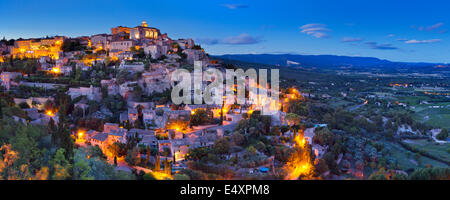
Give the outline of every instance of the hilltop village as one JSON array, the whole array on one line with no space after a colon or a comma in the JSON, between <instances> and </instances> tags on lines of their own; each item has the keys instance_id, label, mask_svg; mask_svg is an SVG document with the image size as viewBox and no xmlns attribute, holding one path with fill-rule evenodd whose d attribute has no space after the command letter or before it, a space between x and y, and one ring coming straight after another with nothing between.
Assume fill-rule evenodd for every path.
<instances>
[{"instance_id":1,"label":"hilltop village","mask_svg":"<svg viewBox=\"0 0 450 200\"><path fill-rule=\"evenodd\" d=\"M59 170L66 170L67 174L61 173L55 179L77 178L73 171L80 158L87 162L96 159L114 167L114 173L127 174L154 179L202 179L191 174L195 172L216 170L215 179L243 177L250 175L275 177L274 170L284 166L287 155L275 160L275 148L269 150L264 147L278 140L280 145L276 150L283 155L293 146L288 142L299 130L290 130L283 107L286 107L290 100L296 101L303 98L297 89L283 91L281 103L274 108L278 113L272 116L260 115L260 105L248 103L241 105L173 105L170 96L173 85L170 80L173 70L180 68L192 71L195 63L205 69L213 67L224 71L231 66L210 58L206 52L191 39L172 39L158 29L150 27L144 20L140 25L133 28L121 26L111 28L111 33L72 38L61 36L28 39L4 40L0 42L1 63L2 111L2 120L11 120L3 125L15 129L37 129L37 149L43 148L48 150L47 155L51 161L56 156L63 156L69 165L58 164L62 169L50 164L42 168L38 167L28 172L30 177L46 168L49 178ZM17 153L15 145L9 145L5 135L3 150L7 153ZM7 178L19 178L18 172L11 169ZM290 120L295 124L300 120L299 116L291 116ZM83 178L97 179L96 175L87 175ZM11 137L17 137L18 133L11 130ZM219 165L206 166L202 164L211 162ZM286 129L283 133L279 130L282 125ZM229 161L232 165L217 164ZM320 149L315 149L317 156ZM18 152L19 157L25 152Z\"/></svg>"},{"instance_id":2,"label":"hilltop village","mask_svg":"<svg viewBox=\"0 0 450 200\"><path fill-rule=\"evenodd\" d=\"M299 87L294 80L289 83L282 79L279 104L269 106L274 115L261 115L262 102L252 103L247 96L245 104L191 105L176 105L171 102L171 90L174 84L171 80L172 73L177 69L193 70L195 64L203 69L214 68L221 71L238 68L234 65L211 57L192 39L174 39L143 21L138 27L128 27L120 26L111 28L110 33L72 38L63 36L0 41L1 86L0 107L1 114L0 141L0 179L116 179L173 180L264 179L336 179L351 178L362 179L372 177L389 177L405 178L408 174L399 167L395 161L384 161L379 147L360 138L353 139L331 129L342 130L355 135L358 131L357 124L362 130L383 129L383 125L374 128L375 124L386 124L387 118L358 120L348 113L317 106L319 101L329 101L338 99L326 94L318 93ZM371 147L361 152L349 150L347 146L363 144ZM360 104L354 111L374 102L356 98ZM430 128L412 127L426 131ZM346 97L347 93L343 92L339 95ZM207 80L201 83L206 88Z\"/></svg>"}]
</instances>

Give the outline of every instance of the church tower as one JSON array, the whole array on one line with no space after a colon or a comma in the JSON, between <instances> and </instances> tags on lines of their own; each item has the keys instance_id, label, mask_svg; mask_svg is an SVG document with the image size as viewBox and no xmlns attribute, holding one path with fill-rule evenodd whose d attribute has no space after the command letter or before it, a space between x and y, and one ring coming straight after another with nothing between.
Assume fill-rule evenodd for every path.
<instances>
[{"instance_id":1,"label":"church tower","mask_svg":"<svg viewBox=\"0 0 450 200\"><path fill-rule=\"evenodd\" d=\"M141 26L142 27L148 27L148 25L146 21L144 21L146 20L142 21Z\"/></svg>"}]
</instances>

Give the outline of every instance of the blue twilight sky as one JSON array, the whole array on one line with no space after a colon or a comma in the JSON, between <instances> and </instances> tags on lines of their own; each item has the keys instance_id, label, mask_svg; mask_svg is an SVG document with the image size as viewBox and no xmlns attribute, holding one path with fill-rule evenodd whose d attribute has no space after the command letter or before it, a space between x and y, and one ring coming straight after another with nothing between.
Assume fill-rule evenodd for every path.
<instances>
[{"instance_id":1,"label":"blue twilight sky","mask_svg":"<svg viewBox=\"0 0 450 200\"><path fill-rule=\"evenodd\" d=\"M450 1L444 0L314 0L253 0L197 0L193 1L181 0L159 1L147 0L143 1L99 0L58 1L46 0L0 0L0 37L13 38L43 37L49 35L81 36L102 33L109 33L111 27L120 25L134 27L145 19L150 26L158 28L173 38L193 38L211 54L268 53L324 54L358 56L367 56L399 61L450 62Z\"/></svg>"}]
</instances>

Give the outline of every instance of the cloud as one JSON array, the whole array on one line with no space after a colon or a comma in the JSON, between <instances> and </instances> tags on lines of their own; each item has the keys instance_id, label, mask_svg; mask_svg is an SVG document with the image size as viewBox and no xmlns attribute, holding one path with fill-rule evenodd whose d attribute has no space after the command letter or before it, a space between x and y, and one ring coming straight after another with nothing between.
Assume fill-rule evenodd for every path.
<instances>
[{"instance_id":1,"label":"cloud","mask_svg":"<svg viewBox=\"0 0 450 200\"><path fill-rule=\"evenodd\" d=\"M426 28L427 31L431 31L439 28L443 26L445 24L441 22L430 26Z\"/></svg>"},{"instance_id":2,"label":"cloud","mask_svg":"<svg viewBox=\"0 0 450 200\"><path fill-rule=\"evenodd\" d=\"M359 42L363 40L364 39L358 38L349 37L345 37L341 39L341 42L347 43L350 42Z\"/></svg>"},{"instance_id":3,"label":"cloud","mask_svg":"<svg viewBox=\"0 0 450 200\"><path fill-rule=\"evenodd\" d=\"M445 24L441 22L439 23L437 23L430 26L424 27L426 26L420 26L418 27L414 26L410 26L414 29L416 29L420 31L430 31L430 32L440 28ZM442 31L443 30L439 31L442 32Z\"/></svg>"},{"instance_id":4,"label":"cloud","mask_svg":"<svg viewBox=\"0 0 450 200\"><path fill-rule=\"evenodd\" d=\"M310 35L317 38L326 38L331 36L327 33L331 31L330 29L326 28L326 25L322 24L307 24L300 27L302 33L304 33L308 35Z\"/></svg>"},{"instance_id":5,"label":"cloud","mask_svg":"<svg viewBox=\"0 0 450 200\"><path fill-rule=\"evenodd\" d=\"M371 49L384 50L396 50L399 48L392 46L392 44L379 44L376 42L366 42L365 44L369 46Z\"/></svg>"},{"instance_id":6,"label":"cloud","mask_svg":"<svg viewBox=\"0 0 450 200\"><path fill-rule=\"evenodd\" d=\"M395 34L388 34L387 37L395 37Z\"/></svg>"},{"instance_id":7,"label":"cloud","mask_svg":"<svg viewBox=\"0 0 450 200\"><path fill-rule=\"evenodd\" d=\"M231 10L234 10L240 8L247 8L250 6L243 4L222 4L224 5L220 5L227 8Z\"/></svg>"},{"instance_id":8,"label":"cloud","mask_svg":"<svg viewBox=\"0 0 450 200\"><path fill-rule=\"evenodd\" d=\"M260 38L254 37L248 34L244 33L242 34L237 36L233 36L220 39L216 38L200 38L196 39L200 44L213 45L221 44L234 45L247 45L256 44L262 42L262 40Z\"/></svg>"},{"instance_id":9,"label":"cloud","mask_svg":"<svg viewBox=\"0 0 450 200\"><path fill-rule=\"evenodd\" d=\"M407 44L426 44L439 42L442 40L440 39L421 40L418 40L412 39L414 40L408 40L404 42Z\"/></svg>"},{"instance_id":10,"label":"cloud","mask_svg":"<svg viewBox=\"0 0 450 200\"><path fill-rule=\"evenodd\" d=\"M202 44L211 45L215 45L219 43L219 39L213 38L199 38L195 40L197 41L197 42Z\"/></svg>"},{"instance_id":11,"label":"cloud","mask_svg":"<svg viewBox=\"0 0 450 200\"><path fill-rule=\"evenodd\" d=\"M397 41L408 41L409 39L404 38L401 38L397 39Z\"/></svg>"},{"instance_id":12,"label":"cloud","mask_svg":"<svg viewBox=\"0 0 450 200\"><path fill-rule=\"evenodd\" d=\"M238 36L229 37L225 38L221 41L221 43L226 44L236 45L240 45L255 44L261 42L261 40L250 35L244 33Z\"/></svg>"}]
</instances>

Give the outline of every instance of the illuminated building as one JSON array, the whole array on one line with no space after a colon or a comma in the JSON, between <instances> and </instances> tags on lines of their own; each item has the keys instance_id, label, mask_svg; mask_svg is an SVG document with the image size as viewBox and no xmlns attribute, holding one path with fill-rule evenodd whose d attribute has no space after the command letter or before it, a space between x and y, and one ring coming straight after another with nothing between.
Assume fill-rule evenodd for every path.
<instances>
[{"instance_id":1,"label":"illuminated building","mask_svg":"<svg viewBox=\"0 0 450 200\"><path fill-rule=\"evenodd\" d=\"M135 40L152 39L157 39L159 38L161 34L159 30L159 29L148 27L148 23L147 25L146 21L143 21L140 26L135 27L130 29L130 38Z\"/></svg>"},{"instance_id":2,"label":"illuminated building","mask_svg":"<svg viewBox=\"0 0 450 200\"><path fill-rule=\"evenodd\" d=\"M118 41L114 41L110 43L110 50L112 51L116 50L123 51L130 51L130 48L135 44L133 40L120 40Z\"/></svg>"},{"instance_id":3,"label":"illuminated building","mask_svg":"<svg viewBox=\"0 0 450 200\"><path fill-rule=\"evenodd\" d=\"M107 50L109 49L109 45L112 38L112 36L105 34L99 34L91 36L91 47L92 47L96 50L94 51L103 50Z\"/></svg>"},{"instance_id":4,"label":"illuminated building","mask_svg":"<svg viewBox=\"0 0 450 200\"><path fill-rule=\"evenodd\" d=\"M17 78L22 76L22 74L17 72L2 72L0 76L1 76L1 85L7 89L5 90L9 90L12 84L14 83L13 80Z\"/></svg>"},{"instance_id":5,"label":"illuminated building","mask_svg":"<svg viewBox=\"0 0 450 200\"><path fill-rule=\"evenodd\" d=\"M116 35L120 33L123 33L130 34L130 29L132 29L128 27L118 26L119 27L115 27L111 28L111 33L112 35Z\"/></svg>"},{"instance_id":6,"label":"illuminated building","mask_svg":"<svg viewBox=\"0 0 450 200\"><path fill-rule=\"evenodd\" d=\"M14 58L39 58L45 56L47 56L53 59L59 59L61 52L62 54L61 47L65 38L61 36L55 36L57 37L49 38L31 39L23 40L19 40L15 41L14 45L11 49L11 53Z\"/></svg>"},{"instance_id":7,"label":"illuminated building","mask_svg":"<svg viewBox=\"0 0 450 200\"><path fill-rule=\"evenodd\" d=\"M161 34L159 29L148 27L147 21L143 21L139 26L133 28L120 26L115 27L111 28L111 33L113 37L117 40L121 40L130 39L136 40L153 39L157 39L161 38Z\"/></svg>"}]
</instances>

